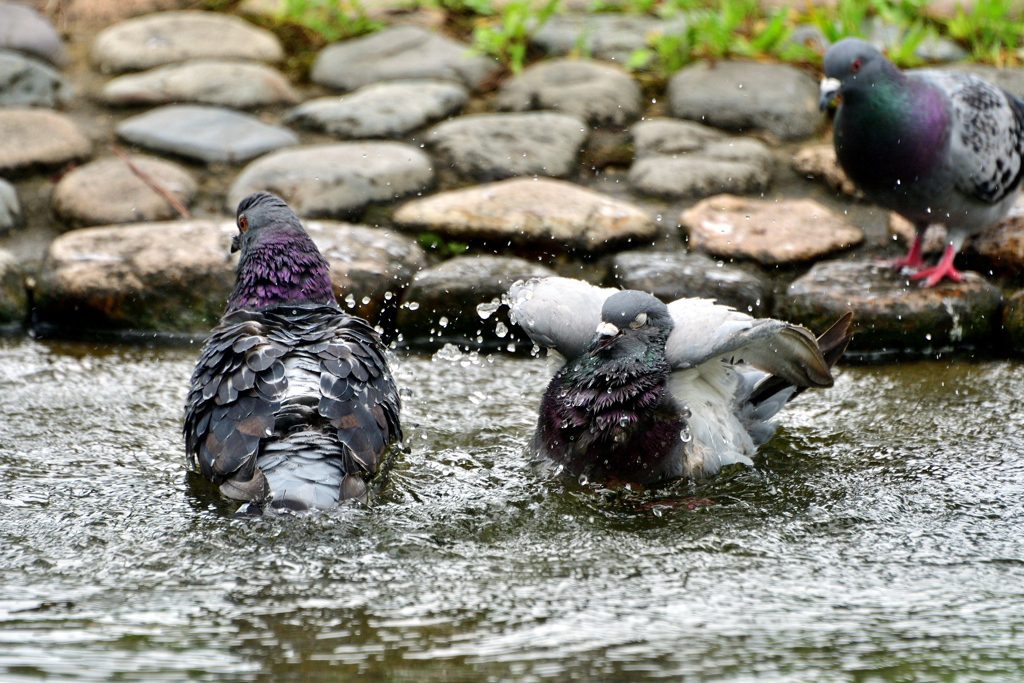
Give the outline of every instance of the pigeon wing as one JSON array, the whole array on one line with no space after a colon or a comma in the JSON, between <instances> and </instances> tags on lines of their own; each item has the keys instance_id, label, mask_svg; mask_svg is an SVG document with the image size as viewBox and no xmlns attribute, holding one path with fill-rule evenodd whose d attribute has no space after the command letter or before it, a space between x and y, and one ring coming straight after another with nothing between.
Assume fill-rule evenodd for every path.
<instances>
[{"instance_id":1,"label":"pigeon wing","mask_svg":"<svg viewBox=\"0 0 1024 683\"><path fill-rule=\"evenodd\" d=\"M716 359L730 365L744 364L783 379L798 387L831 386L833 381L827 362L823 357L814 336L805 328L774 319L757 319L707 299L687 298L672 302L667 306L675 324L666 343L666 357L674 370L693 368Z\"/></svg>"},{"instance_id":2,"label":"pigeon wing","mask_svg":"<svg viewBox=\"0 0 1024 683\"><path fill-rule=\"evenodd\" d=\"M914 72L915 76L936 86L948 96L952 116L949 147L950 165L956 187L966 194L984 202L995 204L1019 187L1024 169L1024 105L1003 90L975 76L959 73L928 70Z\"/></svg>"},{"instance_id":3,"label":"pigeon wing","mask_svg":"<svg viewBox=\"0 0 1024 683\"><path fill-rule=\"evenodd\" d=\"M601 312L605 299L618 290L610 288L600 288L579 280L557 277L548 277L516 283L509 289L508 300L511 321L519 325L536 344L556 351L568 360L582 354L593 338L597 327L601 321Z\"/></svg>"}]
</instances>

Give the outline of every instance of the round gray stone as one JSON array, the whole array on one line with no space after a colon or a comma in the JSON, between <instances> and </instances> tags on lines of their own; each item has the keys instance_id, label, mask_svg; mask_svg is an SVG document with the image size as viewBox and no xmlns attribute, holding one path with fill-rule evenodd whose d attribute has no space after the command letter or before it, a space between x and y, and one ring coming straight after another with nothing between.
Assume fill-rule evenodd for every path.
<instances>
[{"instance_id":1,"label":"round gray stone","mask_svg":"<svg viewBox=\"0 0 1024 683\"><path fill-rule=\"evenodd\" d=\"M83 165L64 176L54 189L50 200L55 213L67 222L68 227L165 220L175 218L178 214L168 202L135 174L124 161L118 158L108 158ZM169 161L147 157L133 157L133 163L186 206L191 204L197 192L197 182L185 169Z\"/></svg>"},{"instance_id":2,"label":"round gray stone","mask_svg":"<svg viewBox=\"0 0 1024 683\"><path fill-rule=\"evenodd\" d=\"M74 90L57 70L41 61L13 51L0 50L0 107L63 107L73 98Z\"/></svg>"},{"instance_id":3,"label":"round gray stone","mask_svg":"<svg viewBox=\"0 0 1024 683\"><path fill-rule=\"evenodd\" d=\"M468 101L469 94L465 87L453 82L426 79L384 82L366 86L348 95L315 99L305 103L285 113L284 122L290 125L298 125L328 133L341 138L379 138L398 137L460 111Z\"/></svg>"},{"instance_id":4,"label":"round gray stone","mask_svg":"<svg viewBox=\"0 0 1024 683\"><path fill-rule=\"evenodd\" d=\"M166 105L123 121L115 128L118 136L133 144L153 150L174 154L208 163L242 163L273 150L298 144L299 140L295 133L284 127L265 123L256 117L229 109L202 105Z\"/></svg>"},{"instance_id":5,"label":"round gray stone","mask_svg":"<svg viewBox=\"0 0 1024 683\"><path fill-rule=\"evenodd\" d=\"M58 66L66 65L68 59L66 50L59 36L51 24L31 7L25 3L0 0L0 47L34 55Z\"/></svg>"},{"instance_id":6,"label":"round gray stone","mask_svg":"<svg viewBox=\"0 0 1024 683\"><path fill-rule=\"evenodd\" d=\"M21 210L17 194L16 189L13 185L0 178L0 234L18 226L21 222Z\"/></svg>"},{"instance_id":7,"label":"round gray stone","mask_svg":"<svg viewBox=\"0 0 1024 683\"><path fill-rule=\"evenodd\" d=\"M565 177L577 170L577 160L590 130L583 120L576 116L551 112L527 112L529 113L482 114L455 118L436 125L425 133L424 139L438 158L442 167L450 168L458 175L480 181L491 181L526 175Z\"/></svg>"},{"instance_id":8,"label":"round gray stone","mask_svg":"<svg viewBox=\"0 0 1024 683\"><path fill-rule=\"evenodd\" d=\"M982 343L991 338L998 321L1001 299L1001 292L975 273L966 271L964 283L943 282L936 287L925 289L886 266L870 261L832 261L815 264L809 272L792 283L778 302L777 316L813 329L825 329L847 310L854 312L851 348L866 350L938 349L972 343Z\"/></svg>"},{"instance_id":9,"label":"round gray stone","mask_svg":"<svg viewBox=\"0 0 1024 683\"><path fill-rule=\"evenodd\" d=\"M27 318L28 310L27 295L24 280L24 275L14 256L8 251L0 249L0 325L5 326L21 323Z\"/></svg>"},{"instance_id":10,"label":"round gray stone","mask_svg":"<svg viewBox=\"0 0 1024 683\"><path fill-rule=\"evenodd\" d=\"M150 106L181 102L190 102L246 109L272 105L293 104L299 101L299 96L280 72L263 64L242 62L207 60L198 60L160 67L141 73L117 77L105 84L101 92L101 99L110 106Z\"/></svg>"},{"instance_id":11,"label":"round gray stone","mask_svg":"<svg viewBox=\"0 0 1024 683\"><path fill-rule=\"evenodd\" d=\"M144 70L167 64L195 59L245 59L275 63L283 60L284 52L279 40L271 33L234 16L212 12L195 11L156 12L122 22L100 32L93 42L91 55L94 62L104 73L118 73Z\"/></svg>"},{"instance_id":12,"label":"round gray stone","mask_svg":"<svg viewBox=\"0 0 1024 683\"><path fill-rule=\"evenodd\" d=\"M265 190L284 198L298 215L308 217L343 217L355 215L369 204L390 202L408 195L426 190L434 182L431 160L421 151L407 144L395 142L344 142L325 145L304 146L281 151L265 156L243 169L228 193L226 208L232 213L240 200L252 192Z\"/></svg>"},{"instance_id":13,"label":"round gray stone","mask_svg":"<svg viewBox=\"0 0 1024 683\"><path fill-rule=\"evenodd\" d=\"M634 289L651 293L666 303L685 297L709 298L756 316L763 316L770 311L770 287L766 279L698 253L630 251L618 254L612 260L612 272L615 284L625 289Z\"/></svg>"},{"instance_id":14,"label":"round gray stone","mask_svg":"<svg viewBox=\"0 0 1024 683\"><path fill-rule=\"evenodd\" d=\"M408 343L417 345L451 343L470 346L497 346L526 340L515 335L519 329L510 323L507 316L507 308L503 307L485 319L477 311L478 306L499 302L514 282L531 278L553 276L554 272L538 263L508 256L473 255L456 257L417 273L404 295L397 319L398 328Z\"/></svg>"},{"instance_id":15,"label":"round gray stone","mask_svg":"<svg viewBox=\"0 0 1024 683\"><path fill-rule=\"evenodd\" d=\"M34 305L41 322L67 328L197 332L209 329L219 321L235 281L234 264L238 259L229 255L231 239L238 232L233 220L196 220L87 228L66 233L51 243L39 274L34 295Z\"/></svg>"},{"instance_id":16,"label":"round gray stone","mask_svg":"<svg viewBox=\"0 0 1024 683\"><path fill-rule=\"evenodd\" d=\"M440 36L422 27L413 25L399 25L362 37L348 40L328 46L318 53L309 77L318 84L345 91L353 90L378 81L427 78L455 81L475 91L500 71L501 65L491 58L471 54L469 45Z\"/></svg>"},{"instance_id":17,"label":"round gray stone","mask_svg":"<svg viewBox=\"0 0 1024 683\"><path fill-rule=\"evenodd\" d=\"M0 110L0 174L7 175L20 173L41 167L51 167L86 158L90 155L92 144L69 118L48 110L8 108Z\"/></svg>"},{"instance_id":18,"label":"round gray stone","mask_svg":"<svg viewBox=\"0 0 1024 683\"><path fill-rule=\"evenodd\" d=\"M584 53L598 59L625 64L636 50L647 47L649 37L666 34L678 34L685 30L687 19L684 14L669 20L664 20L649 16L623 13L596 13L592 14L566 14L553 16L532 34L531 43L548 55L567 55L583 49Z\"/></svg>"},{"instance_id":19,"label":"round gray stone","mask_svg":"<svg viewBox=\"0 0 1024 683\"><path fill-rule=\"evenodd\" d=\"M390 230L340 222L310 220L302 223L329 264L332 286L339 303L351 312L374 323L380 321L385 310L396 310L402 292L408 285L416 273L427 266L426 254L414 238Z\"/></svg>"},{"instance_id":20,"label":"round gray stone","mask_svg":"<svg viewBox=\"0 0 1024 683\"><path fill-rule=\"evenodd\" d=\"M647 213L634 205L568 182L546 178L517 178L442 193L409 202L396 210L392 217L395 224L405 229L434 231L449 238L479 241L530 249L579 250L586 252L602 252L620 244L652 239L657 233L655 223Z\"/></svg>"},{"instance_id":21,"label":"round gray stone","mask_svg":"<svg viewBox=\"0 0 1024 683\"><path fill-rule=\"evenodd\" d=\"M497 101L498 109L508 111L526 111L536 109L551 109L578 115L594 126L623 125L639 117L642 112L642 92L638 84L622 67L587 60L561 59L537 63L502 84Z\"/></svg>"},{"instance_id":22,"label":"round gray stone","mask_svg":"<svg viewBox=\"0 0 1024 683\"><path fill-rule=\"evenodd\" d=\"M692 122L669 119L651 119L634 124L631 130L635 146L636 160L631 167L628 176L630 184L642 194L669 199L692 197L703 197L723 192L738 194L766 191L771 181L772 155L767 146L756 140L748 138L730 138L717 131Z\"/></svg>"},{"instance_id":23,"label":"round gray stone","mask_svg":"<svg viewBox=\"0 0 1024 683\"><path fill-rule=\"evenodd\" d=\"M825 122L817 107L819 91L817 81L802 71L789 65L719 60L713 63L700 62L683 68L670 79L668 90L672 116L697 121L729 130L742 131L753 129L764 130L783 140L798 140L814 135Z\"/></svg>"}]
</instances>

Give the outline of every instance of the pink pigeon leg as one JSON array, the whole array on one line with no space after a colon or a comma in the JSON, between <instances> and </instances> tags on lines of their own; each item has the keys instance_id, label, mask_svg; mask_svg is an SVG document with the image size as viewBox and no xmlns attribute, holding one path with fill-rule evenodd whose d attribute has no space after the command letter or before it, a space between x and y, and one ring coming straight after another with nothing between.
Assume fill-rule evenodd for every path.
<instances>
[{"instance_id":1,"label":"pink pigeon leg","mask_svg":"<svg viewBox=\"0 0 1024 683\"><path fill-rule=\"evenodd\" d=\"M939 262L934 267L923 269L911 275L909 279L913 281L925 279L923 286L927 288L933 287L946 278L956 282L964 282L964 275L953 266L956 253L953 244L948 244Z\"/></svg>"},{"instance_id":2,"label":"pink pigeon leg","mask_svg":"<svg viewBox=\"0 0 1024 683\"><path fill-rule=\"evenodd\" d=\"M906 256L890 261L882 262L895 269L901 269L905 267L912 269L920 269L924 264L922 253L922 238L920 232L915 231L915 235Z\"/></svg>"}]
</instances>

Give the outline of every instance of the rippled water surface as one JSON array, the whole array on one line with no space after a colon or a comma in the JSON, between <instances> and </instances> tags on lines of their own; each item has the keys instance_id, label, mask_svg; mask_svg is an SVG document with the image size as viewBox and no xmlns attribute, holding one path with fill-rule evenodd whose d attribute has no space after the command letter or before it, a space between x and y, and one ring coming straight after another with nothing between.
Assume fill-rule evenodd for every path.
<instances>
[{"instance_id":1,"label":"rippled water surface","mask_svg":"<svg viewBox=\"0 0 1024 683\"><path fill-rule=\"evenodd\" d=\"M502 355L445 360L416 355L400 357L399 382L411 391L404 414L408 449L398 455L377 504L298 519L236 520L209 487L186 475L179 423L196 349L160 349L7 339L0 346L0 680L285 681L347 680L470 681L510 680L1024 681L1024 365L1014 361L939 361L843 368L834 389L804 394L783 413L784 428L760 454L755 471L734 470L697 486L683 482L654 491L609 490L551 478L525 463L522 453L547 374L543 361Z\"/></svg>"}]
</instances>

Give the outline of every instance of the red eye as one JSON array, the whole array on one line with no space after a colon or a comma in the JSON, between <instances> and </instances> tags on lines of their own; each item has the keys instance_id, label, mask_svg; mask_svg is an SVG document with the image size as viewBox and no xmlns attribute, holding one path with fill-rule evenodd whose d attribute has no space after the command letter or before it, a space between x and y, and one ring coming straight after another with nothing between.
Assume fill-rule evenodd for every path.
<instances>
[{"instance_id":1,"label":"red eye","mask_svg":"<svg viewBox=\"0 0 1024 683\"><path fill-rule=\"evenodd\" d=\"M851 65L850 69L851 73L857 73L861 68L863 62L859 59L855 59Z\"/></svg>"},{"instance_id":2,"label":"red eye","mask_svg":"<svg viewBox=\"0 0 1024 683\"><path fill-rule=\"evenodd\" d=\"M239 230L243 233L247 230L247 222L246 217L243 215L238 217L238 226Z\"/></svg>"}]
</instances>

